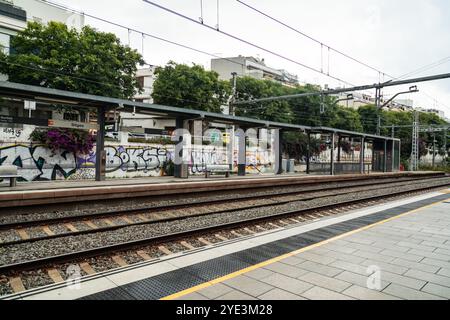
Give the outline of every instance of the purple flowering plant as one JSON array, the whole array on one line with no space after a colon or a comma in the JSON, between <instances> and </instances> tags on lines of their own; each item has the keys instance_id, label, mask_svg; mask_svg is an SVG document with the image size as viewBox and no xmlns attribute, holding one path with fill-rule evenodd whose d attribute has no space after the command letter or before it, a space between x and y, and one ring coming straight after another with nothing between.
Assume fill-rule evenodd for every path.
<instances>
[{"instance_id":1,"label":"purple flowering plant","mask_svg":"<svg viewBox=\"0 0 450 320\"><path fill-rule=\"evenodd\" d=\"M51 128L49 129L35 129L30 136L31 140L46 146L54 153L62 150L78 155L85 155L90 153L94 147L95 137L94 135L84 130L60 128Z\"/></svg>"}]
</instances>

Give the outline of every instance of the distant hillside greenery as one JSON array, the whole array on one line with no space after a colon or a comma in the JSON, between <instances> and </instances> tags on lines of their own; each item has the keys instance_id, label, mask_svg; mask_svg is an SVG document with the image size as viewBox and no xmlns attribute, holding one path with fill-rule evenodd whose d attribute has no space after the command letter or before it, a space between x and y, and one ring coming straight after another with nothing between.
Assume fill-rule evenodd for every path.
<instances>
[{"instance_id":1,"label":"distant hillside greenery","mask_svg":"<svg viewBox=\"0 0 450 320\"><path fill-rule=\"evenodd\" d=\"M337 106L335 98L327 96L316 96L235 106L236 115L266 120L311 126L324 126L353 131L375 134L378 114L377 108L373 105L362 106L358 110ZM155 82L153 96L155 103L159 103L218 112L220 104L227 102L232 88L231 80L226 82L218 79L218 74L212 71L207 71L196 65L192 67L171 62L165 67L157 69L158 77ZM322 89L318 86L308 85L291 88L268 80L259 80L249 77L239 77L237 81L236 100L241 101L269 97L318 91ZM381 126L404 125L411 125L413 121L413 112L399 112L382 110L381 115ZM285 134L286 147L292 157L306 154L306 137L299 133L292 133ZM401 150L401 157L404 162L410 157L412 128L397 128L394 137L402 139ZM447 123L435 114L420 113L420 125L432 124L439 125ZM426 148L432 145L433 135L428 133L420 133L420 151L422 156L427 153ZM436 133L436 150L442 153L450 147L443 133ZM317 141L312 141L312 153L318 153L320 146ZM385 136L391 136L391 128L381 128L381 134ZM324 104L324 113L320 112L320 104Z\"/></svg>"}]
</instances>

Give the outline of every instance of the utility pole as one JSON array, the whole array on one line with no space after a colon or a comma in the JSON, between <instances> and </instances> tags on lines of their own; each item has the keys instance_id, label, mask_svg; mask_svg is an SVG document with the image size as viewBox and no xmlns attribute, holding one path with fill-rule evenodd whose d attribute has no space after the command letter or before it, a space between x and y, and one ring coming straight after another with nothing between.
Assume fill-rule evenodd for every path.
<instances>
[{"instance_id":1,"label":"utility pole","mask_svg":"<svg viewBox=\"0 0 450 320\"><path fill-rule=\"evenodd\" d=\"M433 151L431 152L433 152L432 161L432 166L434 169L435 165L435 140L436 142L435 138L435 134L433 131L433 143L432 147Z\"/></svg>"},{"instance_id":2,"label":"utility pole","mask_svg":"<svg viewBox=\"0 0 450 320\"><path fill-rule=\"evenodd\" d=\"M234 164L234 155L235 133L235 126L231 125L228 130L227 156L227 161L231 170L233 170ZM228 105L229 109L229 115L235 115L234 105L236 101L236 95L237 77L237 73L233 71L232 76L232 80L233 84L232 91L232 95Z\"/></svg>"},{"instance_id":3,"label":"utility pole","mask_svg":"<svg viewBox=\"0 0 450 320\"><path fill-rule=\"evenodd\" d=\"M414 111L413 129L412 132L412 142L411 163L411 171L417 171L418 169L419 155L419 113L418 111Z\"/></svg>"},{"instance_id":4,"label":"utility pole","mask_svg":"<svg viewBox=\"0 0 450 320\"><path fill-rule=\"evenodd\" d=\"M232 72L232 80L233 84L232 91L232 96L230 100L229 107L229 115L235 115L234 109L234 105L236 101L236 96L237 78L237 74L236 72Z\"/></svg>"},{"instance_id":5,"label":"utility pole","mask_svg":"<svg viewBox=\"0 0 450 320\"><path fill-rule=\"evenodd\" d=\"M377 112L377 129L376 133L379 137L381 133L381 117L380 102L381 96L380 98L381 88L377 87L376 89L375 96L375 105Z\"/></svg>"}]
</instances>

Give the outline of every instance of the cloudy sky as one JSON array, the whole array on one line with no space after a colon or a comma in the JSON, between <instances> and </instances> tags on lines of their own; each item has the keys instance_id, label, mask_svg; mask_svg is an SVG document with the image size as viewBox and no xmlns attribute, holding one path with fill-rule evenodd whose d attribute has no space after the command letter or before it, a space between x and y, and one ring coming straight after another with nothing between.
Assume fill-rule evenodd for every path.
<instances>
[{"instance_id":1,"label":"cloudy sky","mask_svg":"<svg viewBox=\"0 0 450 320\"><path fill-rule=\"evenodd\" d=\"M444 0L344 0L340 1L324 0L242 0L250 5L279 19L328 45L370 65L391 76L398 77L439 61L444 63L409 76L414 77L450 72L450 4ZM217 0L151 0L197 20L201 15L201 3L203 3L203 19L205 24L216 26L218 19L221 30L238 36L296 61L329 73L354 85L368 84L391 79L333 52L328 56L328 50L323 49L323 60L320 45L293 32L258 14L234 0L219 0L219 17L217 17ZM332 87L344 86L344 84L251 46L242 43L152 6L141 0L52 0L84 12L170 40L182 43L218 56L252 55L265 59L267 65L297 74L302 82L315 83ZM170 60L190 64L195 63L210 67L210 56L171 45L145 36L143 53L148 64L163 65ZM450 79L418 84L420 92L401 97L413 99L416 106L441 109L450 118ZM142 34L133 33L128 38L128 31L87 17L86 22L101 30L114 32L141 52L142 48ZM386 97L406 88L396 87L384 90Z\"/></svg>"}]
</instances>

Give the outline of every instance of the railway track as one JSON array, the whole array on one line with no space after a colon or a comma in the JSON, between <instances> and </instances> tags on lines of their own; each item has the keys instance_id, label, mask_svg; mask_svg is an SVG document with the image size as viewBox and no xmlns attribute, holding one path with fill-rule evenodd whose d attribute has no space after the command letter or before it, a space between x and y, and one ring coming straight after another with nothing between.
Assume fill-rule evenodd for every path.
<instances>
[{"instance_id":1,"label":"railway track","mask_svg":"<svg viewBox=\"0 0 450 320\"><path fill-rule=\"evenodd\" d=\"M395 191L388 189L375 195L371 195L367 193L358 197L346 198L342 195L337 195L333 201L323 204L318 201L313 205L306 208L279 211L276 209L269 213L251 217L240 217L226 222L220 221L203 226L186 228L186 229L134 240L99 246L83 250L77 250L61 254L50 255L40 258L21 261L16 263L12 263L0 265L0 274L7 275L15 274L29 270L33 270L51 266L58 265L104 255L109 256L114 253L130 250L137 250L142 247L164 243L172 241L180 242L180 240L192 238L199 239L209 234L215 234L226 231L232 233L233 229L244 230L246 229L252 232L250 228L264 224L281 227L291 224L304 222L337 213L342 212L339 208L348 209L375 203L381 201L385 201L392 198L432 190L450 185L450 178L440 181L429 182L421 186L415 185L398 189ZM177 222L185 222L194 217L184 217Z\"/></svg>"},{"instance_id":2,"label":"railway track","mask_svg":"<svg viewBox=\"0 0 450 320\"><path fill-rule=\"evenodd\" d=\"M275 204L280 205L298 201L307 201L313 199L325 198L334 195L343 195L360 191L377 190L380 185L384 187L399 187L407 185L422 183L431 179L429 177L424 179L408 179L404 181L387 183L382 181L360 183L351 187L347 185L322 188L316 186L308 190L279 192L267 198L267 195L246 195L240 198L240 203L230 203L233 199L223 199L203 200L190 205L184 204L174 204L149 207L142 209L126 209L113 212L99 212L87 215L73 216L69 218L65 217L14 222L12 223L0 224L0 230L7 230L18 235L22 239L14 240L0 240L0 246L20 244L50 239L115 230L129 226L148 225L164 222L168 222L212 214L229 213L252 208L253 209ZM25 227L40 227L44 236L29 237ZM74 222L86 224L88 228L84 230L79 230L74 226ZM102 227L95 224L93 219L99 220L107 225ZM122 223L114 223L110 217L117 217ZM56 232L51 229L56 227L63 228L63 232ZM188 208L191 213L184 213ZM0 238L6 235L0 233ZM439 179L449 179L445 177Z\"/></svg>"}]
</instances>

